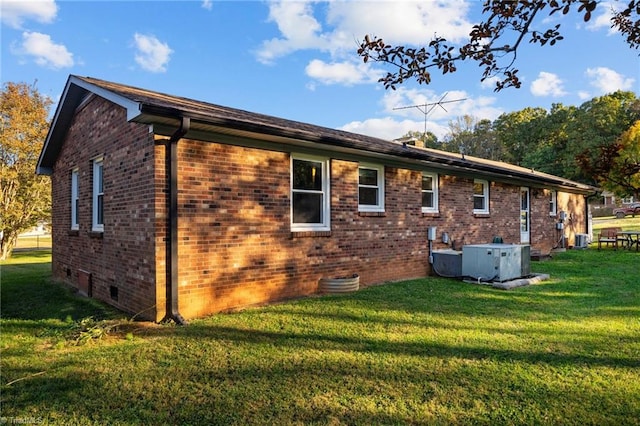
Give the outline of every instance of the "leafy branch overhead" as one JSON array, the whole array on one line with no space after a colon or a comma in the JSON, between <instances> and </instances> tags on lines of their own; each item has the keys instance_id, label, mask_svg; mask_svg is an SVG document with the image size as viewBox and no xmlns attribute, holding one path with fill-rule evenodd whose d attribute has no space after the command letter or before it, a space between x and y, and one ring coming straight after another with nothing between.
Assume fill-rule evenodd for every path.
<instances>
[{"instance_id":1,"label":"leafy branch overhead","mask_svg":"<svg viewBox=\"0 0 640 426\"><path fill-rule=\"evenodd\" d=\"M496 83L495 92L510 87L520 88L521 84L515 65L518 51L524 41L542 46L553 46L563 39L559 24L540 30L535 29L534 25L539 20L544 21L543 17L560 13L566 15L573 11L581 16L585 22L589 22L596 7L606 7L595 0L524 0L516 1L494 0L485 0L483 10L486 20L473 26L467 43L460 47L455 46L442 37L436 36L426 46L418 48L388 45L381 37L366 35L358 50L358 54L366 64L371 61L385 63L395 67L395 72L389 72L378 80L388 89L392 89L408 80L414 80L421 84L429 84L431 80L431 68L439 69L443 74L456 72L459 62L468 61L476 62L483 70L481 81L491 77L500 77ZM624 9L617 11L612 10L612 27L618 30L624 37L629 47L637 49L640 45L640 0L630 0Z\"/></svg>"}]
</instances>

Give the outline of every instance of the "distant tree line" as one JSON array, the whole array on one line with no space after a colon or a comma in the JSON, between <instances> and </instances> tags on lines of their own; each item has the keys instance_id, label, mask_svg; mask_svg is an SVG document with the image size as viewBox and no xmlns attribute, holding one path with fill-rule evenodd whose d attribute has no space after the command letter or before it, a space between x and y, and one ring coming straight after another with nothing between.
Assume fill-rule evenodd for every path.
<instances>
[{"instance_id":1,"label":"distant tree line","mask_svg":"<svg viewBox=\"0 0 640 426\"><path fill-rule=\"evenodd\" d=\"M596 186L612 191L618 196L640 198L640 101L632 91L619 91L587 101L578 107L553 104L550 110L529 107L519 111L501 114L495 121L477 119L471 116L463 116L449 123L450 132L440 141L433 133L409 132L403 136L416 138L425 141L425 146L451 152L463 152L468 155L514 164Z\"/></svg>"}]
</instances>

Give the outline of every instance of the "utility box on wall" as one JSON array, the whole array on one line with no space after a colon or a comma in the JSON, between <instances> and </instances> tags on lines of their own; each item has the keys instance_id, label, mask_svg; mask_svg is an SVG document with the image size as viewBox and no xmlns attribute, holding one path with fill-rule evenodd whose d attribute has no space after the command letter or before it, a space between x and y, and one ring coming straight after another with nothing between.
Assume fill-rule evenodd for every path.
<instances>
[{"instance_id":1,"label":"utility box on wall","mask_svg":"<svg viewBox=\"0 0 640 426\"><path fill-rule=\"evenodd\" d=\"M469 245L463 246L462 263L462 274L463 276L484 281L491 281L502 282L522 277L529 274L529 257L530 249L528 245L503 244L481 244L479 245Z\"/></svg>"}]
</instances>

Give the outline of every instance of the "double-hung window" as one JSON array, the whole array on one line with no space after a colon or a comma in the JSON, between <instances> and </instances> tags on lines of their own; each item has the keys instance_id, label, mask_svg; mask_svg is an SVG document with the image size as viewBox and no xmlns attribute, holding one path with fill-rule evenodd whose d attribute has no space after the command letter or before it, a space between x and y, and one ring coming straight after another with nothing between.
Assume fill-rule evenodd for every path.
<instances>
[{"instance_id":1,"label":"double-hung window","mask_svg":"<svg viewBox=\"0 0 640 426\"><path fill-rule=\"evenodd\" d=\"M291 231L330 231L329 179L329 159L319 157L292 155L291 174Z\"/></svg>"},{"instance_id":2,"label":"double-hung window","mask_svg":"<svg viewBox=\"0 0 640 426\"><path fill-rule=\"evenodd\" d=\"M358 187L359 211L368 212L384 212L384 166L367 164L361 164L359 167L359 185Z\"/></svg>"},{"instance_id":3,"label":"double-hung window","mask_svg":"<svg viewBox=\"0 0 640 426\"><path fill-rule=\"evenodd\" d=\"M71 172L71 230L79 230L79 220L78 216L79 210L79 170L74 168Z\"/></svg>"},{"instance_id":4,"label":"double-hung window","mask_svg":"<svg viewBox=\"0 0 640 426\"><path fill-rule=\"evenodd\" d=\"M478 214L489 214L489 186L488 181L484 180L480 180L476 179L473 185L473 213Z\"/></svg>"},{"instance_id":5,"label":"double-hung window","mask_svg":"<svg viewBox=\"0 0 640 426\"><path fill-rule=\"evenodd\" d=\"M103 158L100 157L93 160L93 180L92 203L92 231L97 232L104 232L104 194L103 190L104 186L103 179Z\"/></svg>"},{"instance_id":6,"label":"double-hung window","mask_svg":"<svg viewBox=\"0 0 640 426\"><path fill-rule=\"evenodd\" d=\"M434 173L428 173L424 172L422 175L422 213L438 213L438 175Z\"/></svg>"},{"instance_id":7,"label":"double-hung window","mask_svg":"<svg viewBox=\"0 0 640 426\"><path fill-rule=\"evenodd\" d=\"M554 189L549 192L550 196L549 201L549 215L552 216L556 216L557 214L557 193Z\"/></svg>"}]
</instances>

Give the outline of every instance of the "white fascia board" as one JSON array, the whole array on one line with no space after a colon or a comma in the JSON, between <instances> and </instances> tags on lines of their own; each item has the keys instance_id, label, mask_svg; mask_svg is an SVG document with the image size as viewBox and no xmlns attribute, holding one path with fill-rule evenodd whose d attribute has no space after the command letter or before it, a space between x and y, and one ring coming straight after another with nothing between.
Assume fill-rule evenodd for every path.
<instances>
[{"instance_id":1,"label":"white fascia board","mask_svg":"<svg viewBox=\"0 0 640 426\"><path fill-rule=\"evenodd\" d=\"M131 121L141 114L141 103L137 102L108 90L83 80L75 76L71 76L68 84L74 84L99 96L110 101L111 102L125 108L127 117L127 121Z\"/></svg>"}]
</instances>

